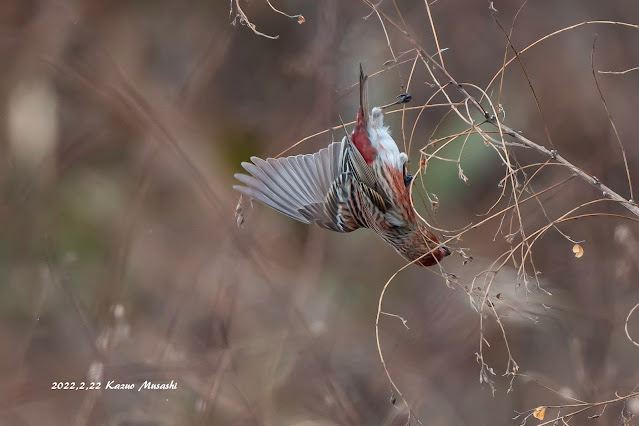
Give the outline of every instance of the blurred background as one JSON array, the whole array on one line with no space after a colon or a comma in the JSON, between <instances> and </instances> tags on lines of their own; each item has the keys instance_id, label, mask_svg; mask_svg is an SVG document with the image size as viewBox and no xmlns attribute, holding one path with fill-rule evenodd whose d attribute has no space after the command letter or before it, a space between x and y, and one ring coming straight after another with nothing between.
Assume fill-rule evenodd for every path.
<instances>
[{"instance_id":1,"label":"blurred background","mask_svg":"<svg viewBox=\"0 0 639 426\"><path fill-rule=\"evenodd\" d=\"M233 175L250 156L273 157L303 138L356 118L358 63L371 75L370 104L386 104L407 88L413 60L395 66L379 18L361 1L272 0L273 6L292 15L302 14L305 22L276 13L265 0L239 1L207 0L59 0L5 0L0 3L0 357L0 424L217 425L404 425L408 414L400 396L392 391L377 352L374 321L383 284L406 263L372 233L363 230L343 235L297 223L263 206L243 200L237 220ZM534 245L534 263L550 296L536 290L526 294L511 265L498 275L492 290L503 294L502 317L511 352L525 377L503 378L508 358L501 330L489 315L484 322L484 361L495 370L495 392L479 379L480 318L463 289L510 246L498 217L451 244L474 257L469 264L457 253L445 259L443 267L458 277L452 289L439 274L413 265L398 274L386 292L382 311L403 317L381 316L379 331L387 367L418 419L429 425L521 425L515 414L540 406L575 403L548 389L587 402L605 401L630 392L639 384L638 349L624 335L625 316L639 300L639 226L613 217L591 217L561 225L560 230L582 244L584 257L574 257L571 242L552 229ZM621 153L592 76L591 55L595 34L594 70L621 71L639 66L639 30L618 25L588 24L546 40L521 56L546 119L542 121L528 84L516 61L506 71L500 96L498 81L487 92L505 108L505 123L547 147L546 127L558 152L629 199L628 183ZM456 162L430 160L424 176L425 189L438 196L439 208L431 208L418 197L417 207L434 225L453 230L475 222L498 199L505 170L495 152L471 136L459 158L468 182L461 181ZM437 0L430 5L447 69L457 80L486 87L503 63L506 42L485 1ZM639 23L639 4L621 0L530 1L518 15L512 39L518 50L560 28L595 19ZM596 75L626 150L632 179L639 181L637 130L639 71ZM539 198L523 209L525 230L531 232L584 202L601 197L589 184L573 179ZM430 54L437 51L423 1L383 0L378 8L410 32ZM417 169L420 149L433 139L464 130L463 123L450 117L435 127L450 108L428 108L416 126L411 147L411 172ZM599 419L603 404L573 420L572 424L638 424L639 399L609 404ZM111 381L118 383L177 382L178 390L51 390L53 382ZM422 63L417 63L409 88L417 107L436 91ZM402 132L402 114L386 115L399 146L409 139L417 111L407 111ZM288 154L312 153L345 134L339 128L303 142ZM565 169L549 166L534 179L537 192L571 176ZM388 25L389 43L400 60L415 58L408 40ZM500 23L509 31L521 2L494 1ZM522 165L547 159L517 148L512 152ZM606 204L583 210L625 214L620 207ZM457 160L461 140L438 154ZM245 25L238 13L244 13L258 31L278 39L262 38ZM639 317L629 320L628 331L639 340ZM546 420L558 413L548 408Z\"/></svg>"}]
</instances>

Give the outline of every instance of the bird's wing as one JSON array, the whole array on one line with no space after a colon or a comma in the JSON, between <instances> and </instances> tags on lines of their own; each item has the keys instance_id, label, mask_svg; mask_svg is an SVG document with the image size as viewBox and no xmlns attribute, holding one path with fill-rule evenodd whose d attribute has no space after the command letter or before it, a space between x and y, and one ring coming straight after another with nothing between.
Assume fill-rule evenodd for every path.
<instances>
[{"instance_id":1,"label":"bird's wing","mask_svg":"<svg viewBox=\"0 0 639 426\"><path fill-rule=\"evenodd\" d=\"M245 185L235 185L234 189L292 218L305 223L313 223L318 226L339 232L349 232L368 225L371 206L384 213L387 209L385 199L374 189L377 187L375 175L370 167L347 137L341 143L335 142L314 154L300 155L276 159L270 158L265 160L255 157L251 158L252 163L245 162L241 165L252 175L238 174L234 176Z\"/></svg>"},{"instance_id":2,"label":"bird's wing","mask_svg":"<svg viewBox=\"0 0 639 426\"><path fill-rule=\"evenodd\" d=\"M342 171L353 175L356 180L371 188L376 188L378 185L373 168L365 161L362 155L351 141L346 137L342 140L339 160Z\"/></svg>"}]
</instances>

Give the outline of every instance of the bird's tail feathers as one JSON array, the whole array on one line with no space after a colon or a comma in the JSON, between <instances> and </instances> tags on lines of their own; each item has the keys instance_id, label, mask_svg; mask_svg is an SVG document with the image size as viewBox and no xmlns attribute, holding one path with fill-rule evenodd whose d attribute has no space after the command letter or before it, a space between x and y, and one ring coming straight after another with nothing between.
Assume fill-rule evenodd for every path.
<instances>
[{"instance_id":1,"label":"bird's tail feathers","mask_svg":"<svg viewBox=\"0 0 639 426\"><path fill-rule=\"evenodd\" d=\"M368 125L369 119L368 99L367 86L368 76L364 74L363 68L360 62L360 77L359 81L360 97L360 106L362 110L363 117L365 125Z\"/></svg>"}]
</instances>

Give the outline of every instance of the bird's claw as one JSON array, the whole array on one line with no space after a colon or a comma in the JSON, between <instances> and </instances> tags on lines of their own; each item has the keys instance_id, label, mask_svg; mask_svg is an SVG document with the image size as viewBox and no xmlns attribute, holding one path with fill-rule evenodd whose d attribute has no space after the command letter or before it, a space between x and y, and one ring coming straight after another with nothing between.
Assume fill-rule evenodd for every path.
<instances>
[{"instance_id":1,"label":"bird's claw","mask_svg":"<svg viewBox=\"0 0 639 426\"><path fill-rule=\"evenodd\" d=\"M412 95L411 97L410 93L406 92L407 93L402 93L397 96L396 99L398 99L398 104L407 103L411 101L412 99Z\"/></svg>"}]
</instances>

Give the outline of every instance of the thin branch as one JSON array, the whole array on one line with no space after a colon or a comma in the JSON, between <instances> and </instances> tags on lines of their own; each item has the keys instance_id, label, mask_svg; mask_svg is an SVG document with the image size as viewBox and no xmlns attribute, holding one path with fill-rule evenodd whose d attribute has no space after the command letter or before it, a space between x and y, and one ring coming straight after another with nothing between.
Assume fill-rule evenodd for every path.
<instances>
[{"instance_id":1,"label":"thin branch","mask_svg":"<svg viewBox=\"0 0 639 426\"><path fill-rule=\"evenodd\" d=\"M434 24L430 8L430 5L427 0L425 0L425 5L427 12L433 35L436 45L438 52L439 57L441 66L445 68L445 65L443 59L442 52L437 35Z\"/></svg>"},{"instance_id":2,"label":"thin branch","mask_svg":"<svg viewBox=\"0 0 639 426\"><path fill-rule=\"evenodd\" d=\"M521 143L543 154L568 167L571 171L594 187L602 191L603 195L617 201L637 217L639 218L639 205L631 201L627 200L597 179L571 163L554 150L550 150L526 138L502 123L498 123L492 122L492 124L497 126L507 134L514 138Z\"/></svg>"},{"instance_id":3,"label":"thin branch","mask_svg":"<svg viewBox=\"0 0 639 426\"><path fill-rule=\"evenodd\" d=\"M370 6L373 11L377 16L384 32L387 43L387 45L391 53L394 62L397 62L397 58L395 54L391 45L387 30L383 20L377 8L380 5L374 5L368 0L364 0L365 3Z\"/></svg>"},{"instance_id":4,"label":"thin branch","mask_svg":"<svg viewBox=\"0 0 639 426\"><path fill-rule=\"evenodd\" d=\"M639 303L637 303L630 311L627 316L624 327L626 335L630 342L639 347L639 342L635 341L630 335L628 329L628 323L630 318L635 310L639 307Z\"/></svg>"},{"instance_id":5,"label":"thin branch","mask_svg":"<svg viewBox=\"0 0 639 426\"><path fill-rule=\"evenodd\" d=\"M251 22L246 15L239 4L239 0L234 0L236 11L236 17L239 17L240 23L241 24L245 25L251 29L256 35L262 36L269 39L278 39L280 35L272 36L268 35L261 32L257 30L256 25ZM231 0L231 15L233 12L233 0Z\"/></svg>"},{"instance_id":6,"label":"thin branch","mask_svg":"<svg viewBox=\"0 0 639 426\"><path fill-rule=\"evenodd\" d=\"M594 21L584 21L555 31L544 36L532 43L518 52L520 56L530 49L534 47L542 42L560 34L586 25L595 25L599 24L606 25L617 25L637 29L639 29L639 24L633 24L617 21L611 21L598 20ZM487 91L504 69L510 65L516 58L514 57L508 60L492 78L485 89Z\"/></svg>"},{"instance_id":7,"label":"thin branch","mask_svg":"<svg viewBox=\"0 0 639 426\"><path fill-rule=\"evenodd\" d=\"M521 143L549 157L566 166L585 181L597 188L601 190L603 194L620 203L639 218L639 206L633 202L625 199L616 192L601 182L595 177L590 175L565 159L554 150L550 150L533 142L499 121L496 115L490 116L482 106L465 89L418 44L412 36L407 35L408 40L417 48L420 55L432 63L449 79L450 83L456 87L460 93L470 100L473 106L486 117L491 118L490 123L494 125L502 132L511 136ZM570 27L572 28L589 23L600 23L617 24L631 27L639 29L639 25L620 23L613 21L589 21ZM531 45L519 53L533 46ZM551 36L547 35L544 39Z\"/></svg>"},{"instance_id":8,"label":"thin branch","mask_svg":"<svg viewBox=\"0 0 639 426\"><path fill-rule=\"evenodd\" d=\"M402 323L406 329L410 329L409 328L407 324L407 320L400 316L396 314L393 314L385 312L381 312L381 314L388 316L394 317L399 319Z\"/></svg>"},{"instance_id":9,"label":"thin branch","mask_svg":"<svg viewBox=\"0 0 639 426\"><path fill-rule=\"evenodd\" d=\"M533 96L539 113L544 126L545 133L548 140L551 146L555 148L542 109L539 100L535 91L531 80L524 66L520 56L517 50L514 46L512 42L510 37L501 24L493 11L492 16L495 22L503 33L506 38L508 43L514 54L527 81Z\"/></svg>"},{"instance_id":10,"label":"thin branch","mask_svg":"<svg viewBox=\"0 0 639 426\"><path fill-rule=\"evenodd\" d=\"M599 94L603 105L606 111L609 120L614 132L622 154L627 177L630 195L630 200L634 200L633 189L629 168L628 163L626 152L622 143L616 126L614 122L610 111L608 107L596 76L594 64L594 56L596 41L596 36L594 37L591 53L591 64L592 74Z\"/></svg>"},{"instance_id":11,"label":"thin branch","mask_svg":"<svg viewBox=\"0 0 639 426\"><path fill-rule=\"evenodd\" d=\"M280 157L290 151L294 148L306 141L318 136L328 133L333 130L337 130L342 128L343 126L347 126L355 124L355 120L347 123L334 126L303 138L290 146L276 156L276 158ZM423 110L424 108L443 107L450 107L451 103L442 103L440 104L433 104L414 107L407 107L400 109L393 110L385 112L385 116L386 115L413 110ZM458 105L457 103L453 103L453 105Z\"/></svg>"},{"instance_id":12,"label":"thin branch","mask_svg":"<svg viewBox=\"0 0 639 426\"><path fill-rule=\"evenodd\" d=\"M288 14L280 10L273 6L270 0L266 0L268 4L271 8L275 12L292 19L297 19L298 24L301 24L305 22L305 18L301 14L293 15Z\"/></svg>"},{"instance_id":13,"label":"thin branch","mask_svg":"<svg viewBox=\"0 0 639 426\"><path fill-rule=\"evenodd\" d=\"M635 67L622 71L604 71L598 70L597 72L601 74L608 74L621 75L634 71L639 70L639 67Z\"/></svg>"}]
</instances>

